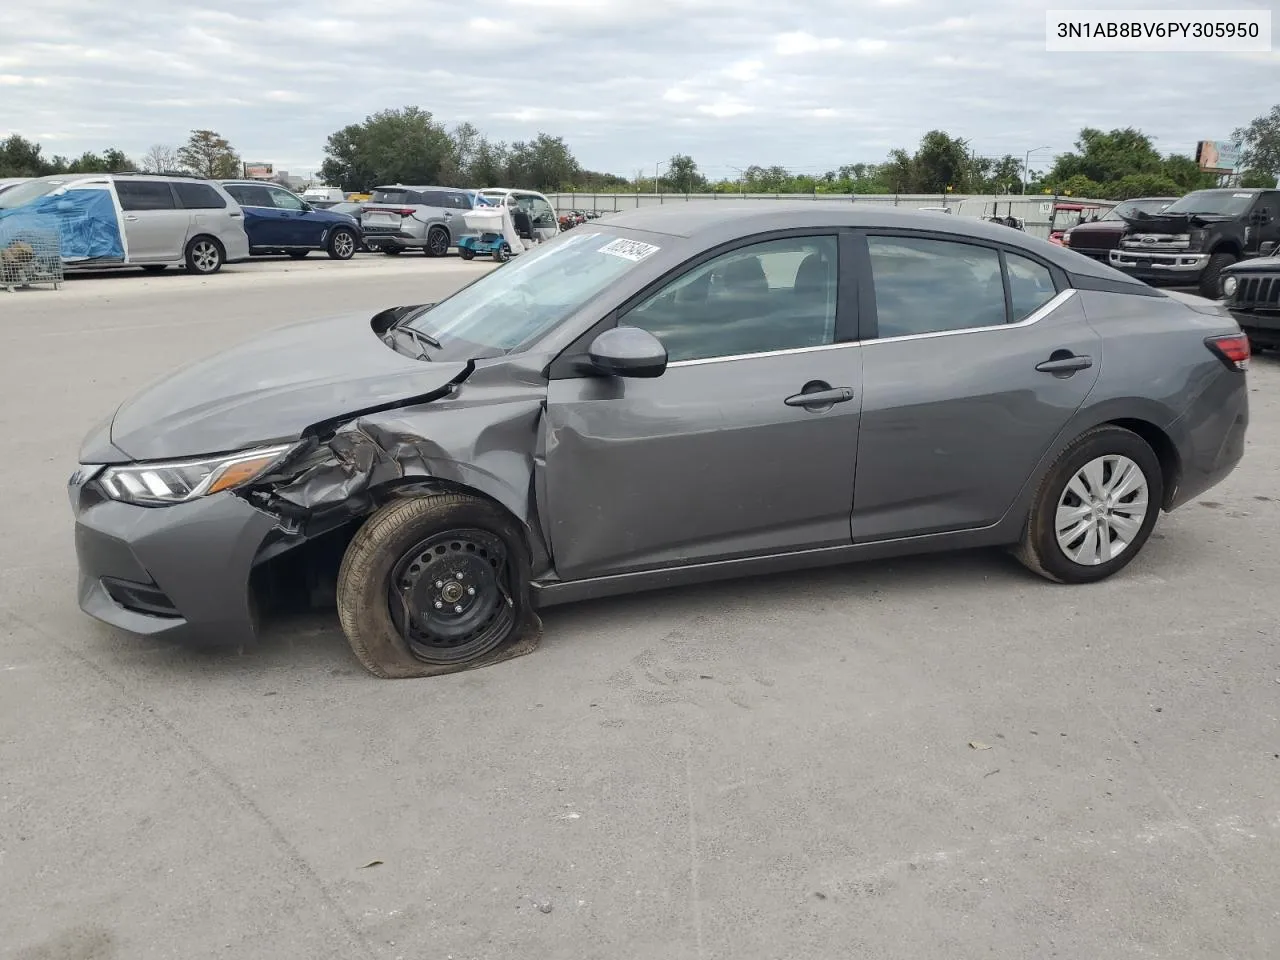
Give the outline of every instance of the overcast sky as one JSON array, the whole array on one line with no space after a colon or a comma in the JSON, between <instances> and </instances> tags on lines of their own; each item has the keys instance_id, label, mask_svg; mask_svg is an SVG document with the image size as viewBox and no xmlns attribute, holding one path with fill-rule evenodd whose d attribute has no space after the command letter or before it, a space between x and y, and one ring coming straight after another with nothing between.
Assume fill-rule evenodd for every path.
<instances>
[{"instance_id":1,"label":"overcast sky","mask_svg":"<svg viewBox=\"0 0 1280 960\"><path fill-rule=\"evenodd\" d=\"M1046 145L1040 159L1070 148L1080 127L1139 126L1166 152L1192 152L1197 139L1221 139L1280 100L1280 54L1046 54L1043 11L1077 5L1029 0L575 0L386 0L365 4L349 0L41 0L0 4L0 137L15 132L41 141L47 154L73 155L114 145L138 157L153 143L179 144L193 127L213 128L229 139L244 159L303 174L317 169L327 134L380 109L417 104L448 124L469 120L494 139L517 140L542 131L563 136L584 166L630 176L677 152L690 153L707 174L734 176L733 167L780 164L798 172L820 172L844 163L880 161L893 146L914 147L922 133L936 127L969 139L979 155L1017 154ZM1123 7L1271 9L1278 27L1277 0L1128 0Z\"/></svg>"}]
</instances>

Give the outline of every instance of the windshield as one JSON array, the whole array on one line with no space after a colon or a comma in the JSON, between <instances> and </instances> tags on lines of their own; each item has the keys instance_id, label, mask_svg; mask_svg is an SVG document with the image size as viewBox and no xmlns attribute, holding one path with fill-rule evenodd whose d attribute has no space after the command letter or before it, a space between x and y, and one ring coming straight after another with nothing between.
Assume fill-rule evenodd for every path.
<instances>
[{"instance_id":1,"label":"windshield","mask_svg":"<svg viewBox=\"0 0 1280 960\"><path fill-rule=\"evenodd\" d=\"M376 188L372 194L372 202L379 203L420 204L423 200L417 191L403 188Z\"/></svg>"},{"instance_id":2,"label":"windshield","mask_svg":"<svg viewBox=\"0 0 1280 960\"><path fill-rule=\"evenodd\" d=\"M459 359L512 352L548 332L625 273L660 249L657 245L614 235L572 232L522 254L410 320L408 325L439 340L441 348L431 359Z\"/></svg>"},{"instance_id":3,"label":"windshield","mask_svg":"<svg viewBox=\"0 0 1280 960\"><path fill-rule=\"evenodd\" d=\"M1256 194L1245 192L1224 191L1199 191L1193 192L1177 200L1162 212L1169 214L1200 214L1230 216L1238 216L1247 211L1254 200Z\"/></svg>"},{"instance_id":4,"label":"windshield","mask_svg":"<svg viewBox=\"0 0 1280 960\"><path fill-rule=\"evenodd\" d=\"M1151 199L1149 200L1132 200L1123 202L1111 210L1100 219L1104 221L1112 221L1119 220L1125 217L1131 217L1138 213L1155 214L1166 208L1172 202L1167 199Z\"/></svg>"},{"instance_id":5,"label":"windshield","mask_svg":"<svg viewBox=\"0 0 1280 960\"><path fill-rule=\"evenodd\" d=\"M12 209L23 206L40 198L69 183L66 179L40 179L18 184L0 193L0 209Z\"/></svg>"}]
</instances>

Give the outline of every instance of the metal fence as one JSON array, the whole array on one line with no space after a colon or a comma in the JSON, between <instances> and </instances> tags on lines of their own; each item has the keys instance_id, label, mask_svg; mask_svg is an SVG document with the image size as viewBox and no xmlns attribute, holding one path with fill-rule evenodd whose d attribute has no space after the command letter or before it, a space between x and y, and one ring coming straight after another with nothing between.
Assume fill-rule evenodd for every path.
<instances>
[{"instance_id":1,"label":"metal fence","mask_svg":"<svg viewBox=\"0 0 1280 960\"><path fill-rule=\"evenodd\" d=\"M980 218L996 215L1003 217L1012 216L1022 220L1027 232L1043 239L1048 237L1054 202L1065 202L1098 205L1098 216L1115 205L1114 201L1034 195L913 195L730 193L704 193L692 194L670 193L553 193L546 195L559 212L575 209L608 213L661 204L692 202L763 201L783 200L851 203L899 207L904 209L943 208L958 216Z\"/></svg>"}]
</instances>

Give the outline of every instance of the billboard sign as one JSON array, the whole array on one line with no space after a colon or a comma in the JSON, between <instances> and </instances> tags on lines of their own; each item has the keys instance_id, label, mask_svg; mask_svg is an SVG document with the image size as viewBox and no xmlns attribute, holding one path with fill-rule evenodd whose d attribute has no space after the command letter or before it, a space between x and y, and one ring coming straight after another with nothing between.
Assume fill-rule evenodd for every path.
<instances>
[{"instance_id":1,"label":"billboard sign","mask_svg":"<svg viewBox=\"0 0 1280 960\"><path fill-rule=\"evenodd\" d=\"M273 163L244 163L244 177L247 179L271 179L273 176Z\"/></svg>"},{"instance_id":2,"label":"billboard sign","mask_svg":"<svg viewBox=\"0 0 1280 960\"><path fill-rule=\"evenodd\" d=\"M1196 160L1201 172L1221 174L1234 174L1239 172L1242 166L1243 152L1241 144L1233 142L1208 140L1197 143Z\"/></svg>"}]
</instances>

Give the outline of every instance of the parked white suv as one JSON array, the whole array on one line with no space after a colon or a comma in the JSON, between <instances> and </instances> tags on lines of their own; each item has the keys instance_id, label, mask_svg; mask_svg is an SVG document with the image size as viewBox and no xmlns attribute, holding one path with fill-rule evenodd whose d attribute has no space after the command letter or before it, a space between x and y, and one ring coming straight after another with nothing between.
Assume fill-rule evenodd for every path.
<instances>
[{"instance_id":1,"label":"parked white suv","mask_svg":"<svg viewBox=\"0 0 1280 960\"><path fill-rule=\"evenodd\" d=\"M153 272L173 265L185 265L189 273L214 274L225 263L249 259L249 246L241 207L218 183L197 178L140 174L61 174L27 180L0 193L0 211L15 211L27 207L34 217L51 215L83 221L83 227L61 229L63 258L69 268L137 266Z\"/></svg>"}]
</instances>

